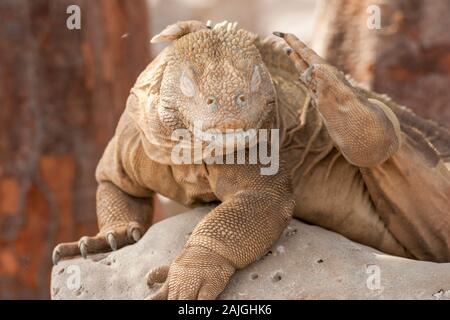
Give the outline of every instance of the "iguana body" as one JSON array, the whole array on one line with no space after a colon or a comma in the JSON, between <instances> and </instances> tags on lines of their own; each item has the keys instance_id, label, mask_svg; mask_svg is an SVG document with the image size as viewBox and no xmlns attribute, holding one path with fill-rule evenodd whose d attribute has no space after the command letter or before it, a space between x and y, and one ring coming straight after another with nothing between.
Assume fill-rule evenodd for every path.
<instances>
[{"instance_id":1,"label":"iguana body","mask_svg":"<svg viewBox=\"0 0 450 320\"><path fill-rule=\"evenodd\" d=\"M450 134L445 130L425 121L383 97L353 86L336 70L327 64L291 35L281 35L294 50L287 50L284 41L260 41L246 31L237 29L235 25L223 25L210 29L199 22L180 22L164 30L157 39L176 41L160 54L140 76L132 90L119 125L98 166L96 176L99 183L97 205L100 233L94 237L83 237L79 242L62 244L55 248L54 259L79 254L84 255L117 248L138 240L150 225L152 215L151 198L155 192L188 206L194 206L214 202L221 202L194 230L184 250L172 265L154 270L149 274L149 283L165 282L154 298L187 299L215 298L224 288L235 270L246 266L262 256L280 235L292 216L340 233L353 240L395 255L434 261L450 261L450 173L444 161L450 161ZM206 124L217 129L280 128L280 170L273 176L260 175L260 165L240 164L205 164L171 165L169 154L174 145L169 136L175 128L190 128L194 118L202 118ZM303 82L297 80L303 72ZM430 139L437 148L431 147Z\"/></svg>"}]
</instances>

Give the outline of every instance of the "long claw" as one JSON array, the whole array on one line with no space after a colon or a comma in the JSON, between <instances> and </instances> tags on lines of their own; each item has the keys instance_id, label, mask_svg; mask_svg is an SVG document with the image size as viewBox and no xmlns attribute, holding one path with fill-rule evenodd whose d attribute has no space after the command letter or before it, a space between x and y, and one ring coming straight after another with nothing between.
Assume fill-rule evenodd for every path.
<instances>
[{"instance_id":1,"label":"long claw","mask_svg":"<svg viewBox=\"0 0 450 320\"><path fill-rule=\"evenodd\" d=\"M326 61L321 57L313 50L295 36L295 35L289 33L283 35L283 39L286 41L289 46L293 48L293 50L299 54L301 58L305 63L309 65L318 64L326 64Z\"/></svg>"},{"instance_id":2,"label":"long claw","mask_svg":"<svg viewBox=\"0 0 450 320\"><path fill-rule=\"evenodd\" d=\"M168 296L169 286L168 287L168 282L165 282L163 286L158 290L158 292L146 298L145 300L167 300Z\"/></svg>"},{"instance_id":3,"label":"long claw","mask_svg":"<svg viewBox=\"0 0 450 320\"><path fill-rule=\"evenodd\" d=\"M275 31L274 30L273 35L283 38L284 38L285 34L285 33L277 31Z\"/></svg>"},{"instance_id":4,"label":"long claw","mask_svg":"<svg viewBox=\"0 0 450 320\"><path fill-rule=\"evenodd\" d=\"M135 242L138 242L141 238L142 235L141 234L140 230L137 228L136 228L132 230L132 237Z\"/></svg>"},{"instance_id":5,"label":"long claw","mask_svg":"<svg viewBox=\"0 0 450 320\"><path fill-rule=\"evenodd\" d=\"M113 251L116 251L117 249L117 243L113 233L109 233L107 236L107 241Z\"/></svg>"},{"instance_id":6,"label":"long claw","mask_svg":"<svg viewBox=\"0 0 450 320\"><path fill-rule=\"evenodd\" d=\"M80 250L81 256L86 259L87 257L87 246L85 242L83 241L81 241L79 246Z\"/></svg>"},{"instance_id":7,"label":"long claw","mask_svg":"<svg viewBox=\"0 0 450 320\"><path fill-rule=\"evenodd\" d=\"M60 256L60 251L55 248L52 254L52 260L54 265L58 265L57 264L59 261L61 257Z\"/></svg>"}]
</instances>

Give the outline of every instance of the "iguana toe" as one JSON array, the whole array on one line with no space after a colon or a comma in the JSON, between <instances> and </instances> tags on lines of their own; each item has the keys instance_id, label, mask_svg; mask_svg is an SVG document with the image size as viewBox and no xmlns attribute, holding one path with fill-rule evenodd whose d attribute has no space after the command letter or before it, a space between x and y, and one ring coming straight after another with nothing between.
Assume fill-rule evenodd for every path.
<instances>
[{"instance_id":1,"label":"iguana toe","mask_svg":"<svg viewBox=\"0 0 450 320\"><path fill-rule=\"evenodd\" d=\"M60 254L58 250L55 249L57 248L55 248L52 254L52 260L54 265L56 265L59 261L61 257L60 258Z\"/></svg>"},{"instance_id":2,"label":"iguana toe","mask_svg":"<svg viewBox=\"0 0 450 320\"><path fill-rule=\"evenodd\" d=\"M168 282L165 282L158 292L145 298L145 300L168 300L169 286Z\"/></svg>"},{"instance_id":3,"label":"iguana toe","mask_svg":"<svg viewBox=\"0 0 450 320\"><path fill-rule=\"evenodd\" d=\"M132 237L135 242L139 241L142 235L141 236L141 231L139 229L135 228L136 229L133 229L131 233Z\"/></svg>"},{"instance_id":4,"label":"iguana toe","mask_svg":"<svg viewBox=\"0 0 450 320\"><path fill-rule=\"evenodd\" d=\"M59 244L54 248L52 256L53 263L56 265L62 258L80 255L80 250L78 244L78 242L72 242L68 243L63 243Z\"/></svg>"},{"instance_id":5,"label":"iguana toe","mask_svg":"<svg viewBox=\"0 0 450 320\"><path fill-rule=\"evenodd\" d=\"M83 238L85 238L87 237L83 237L79 242L79 247L81 256L85 259L87 258L87 247L86 243Z\"/></svg>"},{"instance_id":6,"label":"iguana toe","mask_svg":"<svg viewBox=\"0 0 450 320\"><path fill-rule=\"evenodd\" d=\"M104 253L117 250L123 247L135 243L141 239L144 230L137 222L131 222L126 225L101 231L100 233L93 237L85 236L76 242L62 243L56 246L53 252L52 259L54 264L57 264L62 258L68 258L81 255L84 259L89 255L100 253Z\"/></svg>"},{"instance_id":7,"label":"iguana toe","mask_svg":"<svg viewBox=\"0 0 450 320\"><path fill-rule=\"evenodd\" d=\"M108 233L107 236L107 241L110 247L113 251L116 251L117 249L117 242L113 233Z\"/></svg>"},{"instance_id":8,"label":"iguana toe","mask_svg":"<svg viewBox=\"0 0 450 320\"><path fill-rule=\"evenodd\" d=\"M147 284L150 288L151 287L156 283L163 283L166 281L168 274L169 270L169 266L165 265L167 266L161 266L151 270L147 273Z\"/></svg>"}]
</instances>

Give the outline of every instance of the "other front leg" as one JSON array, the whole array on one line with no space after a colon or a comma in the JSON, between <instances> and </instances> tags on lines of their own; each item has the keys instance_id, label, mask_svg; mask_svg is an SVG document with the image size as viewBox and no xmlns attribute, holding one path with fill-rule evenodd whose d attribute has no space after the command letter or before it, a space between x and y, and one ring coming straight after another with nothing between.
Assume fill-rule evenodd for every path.
<instances>
[{"instance_id":1,"label":"other front leg","mask_svg":"<svg viewBox=\"0 0 450 320\"><path fill-rule=\"evenodd\" d=\"M157 293L149 298L156 299L215 299L224 289L235 270L243 268L258 259L273 245L289 222L292 215L294 204L292 198L291 181L286 172L280 172L274 176L260 176L258 165L216 165L208 168L211 185L214 191L222 203L206 216L195 228L183 251L170 266L165 266L152 270L148 276L148 282L150 286L157 282L163 282L162 286Z\"/></svg>"},{"instance_id":2,"label":"other front leg","mask_svg":"<svg viewBox=\"0 0 450 320\"><path fill-rule=\"evenodd\" d=\"M93 237L85 236L74 242L62 243L56 246L53 252L53 261L55 265L60 259L80 255L86 258L88 254L93 254L115 250L138 241L148 228L150 226L152 214L152 206L151 197L147 198L137 198L129 195L121 190L111 182L101 182L98 187L97 192L97 216L99 229L99 233Z\"/></svg>"}]
</instances>

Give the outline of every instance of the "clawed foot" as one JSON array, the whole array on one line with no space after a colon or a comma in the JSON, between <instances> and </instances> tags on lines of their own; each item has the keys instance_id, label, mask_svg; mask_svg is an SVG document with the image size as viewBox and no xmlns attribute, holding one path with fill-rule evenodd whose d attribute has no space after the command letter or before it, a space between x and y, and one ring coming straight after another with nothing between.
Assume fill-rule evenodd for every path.
<instances>
[{"instance_id":1,"label":"clawed foot","mask_svg":"<svg viewBox=\"0 0 450 320\"><path fill-rule=\"evenodd\" d=\"M147 275L147 284L151 287L156 283L162 283L162 285L155 294L146 298L152 300L197 300L204 300L215 299L223 291L235 269L228 260L212 251L202 247L189 247L184 249L180 256L170 266L164 266L151 270Z\"/></svg>"},{"instance_id":2,"label":"clawed foot","mask_svg":"<svg viewBox=\"0 0 450 320\"><path fill-rule=\"evenodd\" d=\"M331 88L335 87L339 83L351 87L345 77L343 73L333 66L329 64L322 58L294 35L289 33L275 32L273 34L285 40L289 47L286 52L294 64L300 75L299 79L315 94L322 89Z\"/></svg>"},{"instance_id":3,"label":"clawed foot","mask_svg":"<svg viewBox=\"0 0 450 320\"><path fill-rule=\"evenodd\" d=\"M136 222L131 222L126 225L105 230L102 231L95 236L91 237L87 236L82 237L79 241L58 244L54 249L52 257L55 266L61 259L80 255L86 258L88 254L94 254L108 252L112 250L114 251L127 245L137 242L142 236L145 230L143 226Z\"/></svg>"}]
</instances>

